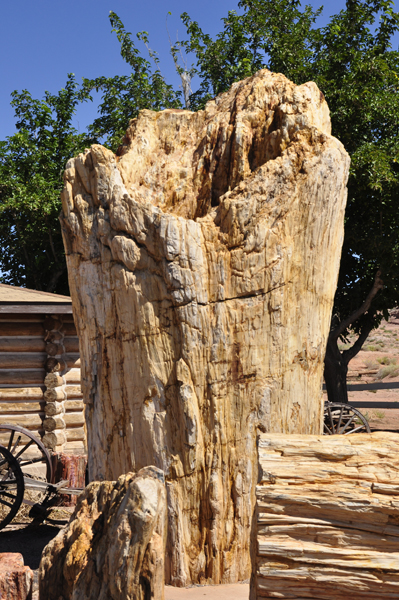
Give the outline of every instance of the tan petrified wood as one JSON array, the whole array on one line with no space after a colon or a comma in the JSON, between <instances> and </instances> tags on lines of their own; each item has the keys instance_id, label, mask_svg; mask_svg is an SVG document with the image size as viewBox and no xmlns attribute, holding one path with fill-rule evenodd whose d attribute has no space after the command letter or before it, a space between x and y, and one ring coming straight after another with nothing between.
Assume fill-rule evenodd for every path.
<instances>
[{"instance_id":1,"label":"tan petrified wood","mask_svg":"<svg viewBox=\"0 0 399 600\"><path fill-rule=\"evenodd\" d=\"M167 520L166 493L163 472L154 467L146 467L136 474L130 473L123 475L116 481L92 482L78 498L77 505L69 523L46 547L43 553L39 570L39 594L41 600L145 600L149 599L164 600L165 549Z\"/></svg>"},{"instance_id":2,"label":"tan petrified wood","mask_svg":"<svg viewBox=\"0 0 399 600\"><path fill-rule=\"evenodd\" d=\"M231 583L249 577L249 534L257 473L255 443L257 426L266 431L312 433L321 432L321 383L325 346L340 257L349 159L342 145L330 135L329 111L323 96L313 82L298 87L282 76L263 70L207 104L204 111L166 110L158 113L145 110L130 125L117 156L97 144L68 163L65 175L62 223L72 297L80 344L91 478L114 479L122 473L154 463L166 472L169 515L167 581L179 586L195 582Z\"/></svg>"},{"instance_id":3,"label":"tan petrified wood","mask_svg":"<svg viewBox=\"0 0 399 600\"><path fill-rule=\"evenodd\" d=\"M259 441L260 482L256 488L257 506L257 518L253 533L253 574L251 582L251 600L262 598L340 600L386 600L399 598L399 434L386 432L379 433L329 436L313 436L262 434Z\"/></svg>"}]
</instances>

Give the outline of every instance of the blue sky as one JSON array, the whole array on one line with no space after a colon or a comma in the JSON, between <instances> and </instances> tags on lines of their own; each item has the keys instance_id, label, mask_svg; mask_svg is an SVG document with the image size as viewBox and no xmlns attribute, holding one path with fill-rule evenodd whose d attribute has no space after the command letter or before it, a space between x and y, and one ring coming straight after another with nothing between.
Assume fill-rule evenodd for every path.
<instances>
[{"instance_id":1,"label":"blue sky","mask_svg":"<svg viewBox=\"0 0 399 600\"><path fill-rule=\"evenodd\" d=\"M9 104L11 91L26 89L36 98L41 98L45 90L55 93L64 86L68 72L74 72L79 82L84 77L94 78L101 75L110 76L129 72L119 53L119 44L110 27L108 16L111 10L115 11L123 21L127 30L133 33L143 30L149 31L151 47L159 53L161 60L161 68L168 81L178 83L170 53L165 21L168 10L173 14L167 20L172 39L178 30L181 38L185 29L178 17L183 12L187 12L191 17L199 22L204 31L214 36L221 28L220 19L237 6L237 2L222 0L185 0L71 0L67 2L58 0L1 0L0 43L0 140L15 132L13 111ZM91 103L79 108L74 125L81 131L95 118L96 108ZM319 24L325 23L329 14L338 12L345 4L344 0L324 2L324 15ZM314 7L320 6L323 2L311 1Z\"/></svg>"}]
</instances>

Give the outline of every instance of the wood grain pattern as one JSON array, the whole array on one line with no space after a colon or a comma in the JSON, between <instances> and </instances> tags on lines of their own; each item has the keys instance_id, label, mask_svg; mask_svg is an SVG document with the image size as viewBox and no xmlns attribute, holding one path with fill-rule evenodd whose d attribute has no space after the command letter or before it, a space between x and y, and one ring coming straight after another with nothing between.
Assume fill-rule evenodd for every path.
<instances>
[{"instance_id":1,"label":"wood grain pattern","mask_svg":"<svg viewBox=\"0 0 399 600\"><path fill-rule=\"evenodd\" d=\"M399 435L386 432L369 434L357 434L350 436L310 436L261 434L258 444L260 481L256 489L257 504L256 525L253 530L252 559L251 600L262 598L339 600L348 598L370 600L397 598L399 594Z\"/></svg>"},{"instance_id":2,"label":"wood grain pattern","mask_svg":"<svg viewBox=\"0 0 399 600\"><path fill-rule=\"evenodd\" d=\"M120 158L98 144L68 162L62 195L63 213L61 217L75 317L81 347L82 381L88 436L90 478L114 480L121 474L154 464L165 471L168 484L169 519L167 580L175 584L235 582L249 577L249 533L255 497L257 428L283 432L320 433L322 412L321 391L324 353L340 259L349 158L341 143L332 137L328 106L314 82L297 86L282 76L262 70L207 104L203 112L144 111L130 124ZM64 376L70 382L73 370Z\"/></svg>"}]
</instances>

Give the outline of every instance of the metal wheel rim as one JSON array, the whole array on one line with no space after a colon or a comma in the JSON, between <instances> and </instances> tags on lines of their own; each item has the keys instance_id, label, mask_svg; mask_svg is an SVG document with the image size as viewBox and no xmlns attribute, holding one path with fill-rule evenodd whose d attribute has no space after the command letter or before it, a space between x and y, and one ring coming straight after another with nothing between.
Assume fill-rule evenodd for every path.
<instances>
[{"instance_id":1,"label":"metal wheel rim","mask_svg":"<svg viewBox=\"0 0 399 600\"><path fill-rule=\"evenodd\" d=\"M30 431L22 427L9 424L0 424L0 431L10 431L10 436L6 450L7 449L17 460L20 467L21 467L38 462L44 462L46 466L46 478L49 483L52 482L52 475L53 477L51 458L47 449L39 439ZM35 444L41 452L42 458L38 460L30 461L24 461L22 457L24 453L32 444ZM24 448L22 451L17 449L15 443L18 438L17 433L23 434L31 440Z\"/></svg>"},{"instance_id":2,"label":"metal wheel rim","mask_svg":"<svg viewBox=\"0 0 399 600\"><path fill-rule=\"evenodd\" d=\"M10 511L4 519L0 520L0 529L2 529L12 521L19 509L23 500L24 492L24 485L23 474L18 462L8 450L4 447L0 445L0 504L4 504L9 505L11 499L13 500ZM10 491L5 482L15 482L16 488L16 494L10 499ZM7 472L5 469L6 465L8 467ZM12 477L10 477L10 470L12 473Z\"/></svg>"},{"instance_id":3,"label":"metal wheel rim","mask_svg":"<svg viewBox=\"0 0 399 600\"><path fill-rule=\"evenodd\" d=\"M323 432L326 435L349 435L364 430L368 433L370 433L370 428L368 422L362 413L348 403L332 403L326 402L325 405L324 415ZM360 424L353 429L348 429L348 427L356 418ZM334 425L333 413L339 410L338 423ZM345 412L350 413L350 418L344 423L343 427L340 426L345 417Z\"/></svg>"}]
</instances>

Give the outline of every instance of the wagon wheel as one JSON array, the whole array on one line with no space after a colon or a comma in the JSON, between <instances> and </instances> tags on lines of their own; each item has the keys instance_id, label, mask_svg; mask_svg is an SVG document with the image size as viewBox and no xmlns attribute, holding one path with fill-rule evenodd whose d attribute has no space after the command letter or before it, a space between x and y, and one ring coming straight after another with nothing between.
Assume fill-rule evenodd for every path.
<instances>
[{"instance_id":1,"label":"wagon wheel","mask_svg":"<svg viewBox=\"0 0 399 600\"><path fill-rule=\"evenodd\" d=\"M22 427L9 424L0 424L0 438L2 445L6 447L17 460L23 472L23 474L32 478L41 479L52 482L52 467L50 454L41 441L30 431Z\"/></svg>"},{"instance_id":2,"label":"wagon wheel","mask_svg":"<svg viewBox=\"0 0 399 600\"><path fill-rule=\"evenodd\" d=\"M23 474L18 462L5 447L0 446L0 530L9 524L18 511L22 502L24 494L24 485Z\"/></svg>"},{"instance_id":3,"label":"wagon wheel","mask_svg":"<svg viewBox=\"0 0 399 600\"><path fill-rule=\"evenodd\" d=\"M334 435L338 434L347 435L355 433L370 433L370 428L367 420L362 414L362 413L350 405L345 403L334 403L326 402L324 409L324 435Z\"/></svg>"},{"instance_id":4,"label":"wagon wheel","mask_svg":"<svg viewBox=\"0 0 399 600\"><path fill-rule=\"evenodd\" d=\"M48 482L52 482L52 467L50 454L41 441L30 431L22 427L9 424L0 424L0 442L4 445L17 461L22 471L23 477ZM45 498L45 492L31 487L26 483L24 483L24 494L22 502L27 507L23 507L18 514L18 519L22 522L28 522L37 517L34 506L41 504Z\"/></svg>"}]
</instances>

